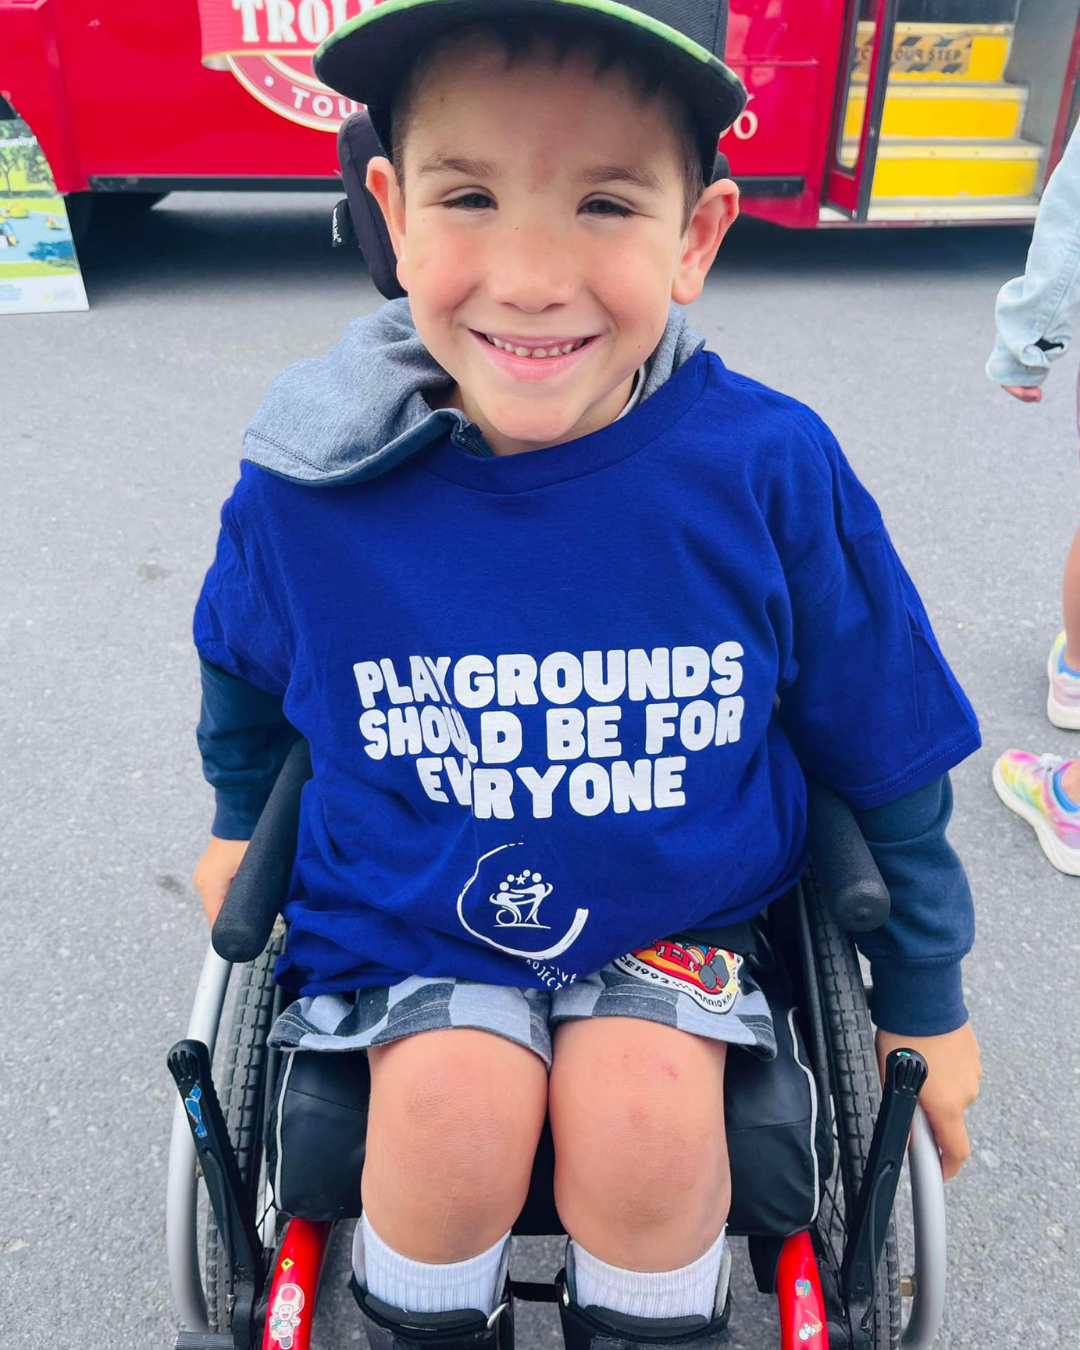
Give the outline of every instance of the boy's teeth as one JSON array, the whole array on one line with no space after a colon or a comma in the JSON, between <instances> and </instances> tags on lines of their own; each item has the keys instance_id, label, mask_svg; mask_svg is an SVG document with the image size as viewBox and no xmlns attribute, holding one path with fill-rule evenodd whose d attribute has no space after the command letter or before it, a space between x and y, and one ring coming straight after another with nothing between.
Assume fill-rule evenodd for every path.
<instances>
[{"instance_id":1,"label":"boy's teeth","mask_svg":"<svg viewBox=\"0 0 1080 1350\"><path fill-rule=\"evenodd\" d=\"M488 334L488 340L499 349L523 357L539 359L568 354L584 345L587 338L558 347L530 349L518 346L514 346Z\"/></svg>"}]
</instances>

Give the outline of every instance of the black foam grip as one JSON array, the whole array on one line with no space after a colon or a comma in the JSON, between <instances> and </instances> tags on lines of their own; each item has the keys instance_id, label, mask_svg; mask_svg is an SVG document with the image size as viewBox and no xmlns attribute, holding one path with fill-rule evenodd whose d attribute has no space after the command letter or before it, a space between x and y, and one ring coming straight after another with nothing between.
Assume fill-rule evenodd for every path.
<instances>
[{"instance_id":1,"label":"black foam grip","mask_svg":"<svg viewBox=\"0 0 1080 1350\"><path fill-rule=\"evenodd\" d=\"M866 932L880 927L890 915L890 897L876 864L849 807L839 796L819 784L808 782L808 840L811 860L823 903L841 927L848 932Z\"/></svg>"},{"instance_id":2,"label":"black foam grip","mask_svg":"<svg viewBox=\"0 0 1080 1350\"><path fill-rule=\"evenodd\" d=\"M285 901L295 855L302 787L312 774L309 746L302 738L293 745L279 774L212 931L213 946L220 956L231 962L238 963L255 960L267 945L275 920Z\"/></svg>"}]
</instances>

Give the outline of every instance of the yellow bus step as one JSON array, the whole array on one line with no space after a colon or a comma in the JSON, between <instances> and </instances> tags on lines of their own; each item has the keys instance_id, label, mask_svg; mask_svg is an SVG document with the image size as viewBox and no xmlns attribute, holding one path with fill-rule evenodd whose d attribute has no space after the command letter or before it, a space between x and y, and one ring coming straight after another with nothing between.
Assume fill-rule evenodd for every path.
<instances>
[{"instance_id":1,"label":"yellow bus step","mask_svg":"<svg viewBox=\"0 0 1080 1350\"><path fill-rule=\"evenodd\" d=\"M989 223L1034 221L1040 200L1035 196L1006 197L944 198L939 197L894 199L875 197L870 204L867 218L870 223L899 222L924 223Z\"/></svg>"},{"instance_id":2,"label":"yellow bus step","mask_svg":"<svg viewBox=\"0 0 1080 1350\"><path fill-rule=\"evenodd\" d=\"M1034 194L1043 154L1042 146L1023 141L1000 142L964 140L916 141L883 141L879 146L872 194L873 198L1003 198L1026 197ZM841 157L843 162L854 164L857 152L857 142L847 142Z\"/></svg>"},{"instance_id":3,"label":"yellow bus step","mask_svg":"<svg viewBox=\"0 0 1080 1350\"><path fill-rule=\"evenodd\" d=\"M887 92L882 127L882 136L915 139L939 138L952 139L1011 140L1019 136L1028 96L1026 87L1015 85L937 82L922 84L892 84ZM857 138L861 132L866 100L866 86L852 85L845 115L844 138Z\"/></svg>"},{"instance_id":4,"label":"yellow bus step","mask_svg":"<svg viewBox=\"0 0 1080 1350\"><path fill-rule=\"evenodd\" d=\"M1003 78L1012 39L1012 24L947 24L897 23L895 31L889 83L897 81L996 82ZM857 27L856 49L853 80L866 82L868 75L875 26L873 22L860 22Z\"/></svg>"}]
</instances>

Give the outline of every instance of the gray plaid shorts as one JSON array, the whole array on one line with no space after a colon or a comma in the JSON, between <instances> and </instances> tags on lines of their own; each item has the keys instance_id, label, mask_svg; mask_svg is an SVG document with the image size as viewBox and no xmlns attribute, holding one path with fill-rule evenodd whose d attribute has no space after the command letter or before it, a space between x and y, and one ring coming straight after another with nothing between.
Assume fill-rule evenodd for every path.
<instances>
[{"instance_id":1,"label":"gray plaid shorts","mask_svg":"<svg viewBox=\"0 0 1080 1350\"><path fill-rule=\"evenodd\" d=\"M766 1060L777 1053L771 1010L745 958L710 942L705 934L673 937L618 959L594 973L552 990L498 986L456 978L411 976L395 985L298 998L275 1020L268 1042L284 1050L349 1051L383 1044L426 1031L459 1028L479 1029L496 1034L535 1052L550 1069L552 1058L551 1028L566 1020L612 1016L635 1018L660 1023L692 1034L744 1047Z\"/></svg>"}]
</instances>

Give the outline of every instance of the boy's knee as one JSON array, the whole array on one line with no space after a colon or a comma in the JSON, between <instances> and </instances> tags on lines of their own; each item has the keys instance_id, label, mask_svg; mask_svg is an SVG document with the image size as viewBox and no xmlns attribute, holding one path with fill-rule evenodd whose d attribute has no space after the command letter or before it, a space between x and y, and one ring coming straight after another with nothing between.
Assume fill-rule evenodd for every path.
<instances>
[{"instance_id":1,"label":"boy's knee","mask_svg":"<svg viewBox=\"0 0 1080 1350\"><path fill-rule=\"evenodd\" d=\"M722 1124L716 1121L710 1131L671 1118L668 1112L635 1112L598 1129L592 1122L562 1135L557 1153L555 1180L555 1204L569 1230L575 1215L585 1210L598 1222L641 1232L667 1226L723 1226L730 1204L730 1184Z\"/></svg>"},{"instance_id":2,"label":"boy's knee","mask_svg":"<svg viewBox=\"0 0 1080 1350\"><path fill-rule=\"evenodd\" d=\"M527 1184L545 1110L547 1084L543 1065L532 1053L488 1033L464 1030L424 1033L376 1050L371 1053L372 1093L369 1127L369 1158L420 1168L428 1186L439 1188L441 1181L453 1189L513 1190Z\"/></svg>"},{"instance_id":3,"label":"boy's knee","mask_svg":"<svg viewBox=\"0 0 1080 1350\"><path fill-rule=\"evenodd\" d=\"M512 1225L524 1202L546 1103L546 1073L542 1062L528 1051L487 1033L462 1029L423 1033L369 1051L372 1085L361 1201L376 1232L391 1249L413 1260L434 1263L459 1262L487 1249Z\"/></svg>"},{"instance_id":4,"label":"boy's knee","mask_svg":"<svg viewBox=\"0 0 1080 1350\"><path fill-rule=\"evenodd\" d=\"M644 1036L639 1044L613 1036L589 1045L589 1053L574 1053L553 1075L551 1111L556 1143L556 1204L568 1229L583 1214L604 1225L642 1232L658 1227L720 1228L731 1202L723 1111L723 1050L685 1043L693 1039L666 1029L668 1037Z\"/></svg>"}]
</instances>

